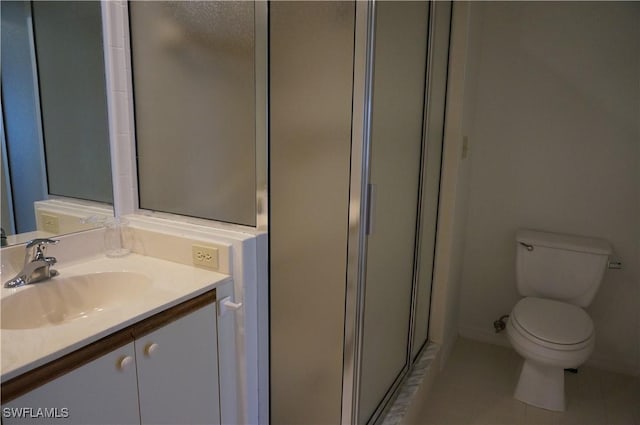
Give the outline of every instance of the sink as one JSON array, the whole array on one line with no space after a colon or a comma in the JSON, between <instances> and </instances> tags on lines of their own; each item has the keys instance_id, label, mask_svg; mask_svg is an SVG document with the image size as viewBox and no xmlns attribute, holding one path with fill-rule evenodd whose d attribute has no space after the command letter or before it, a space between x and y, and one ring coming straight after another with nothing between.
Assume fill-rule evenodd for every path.
<instances>
[{"instance_id":1,"label":"sink","mask_svg":"<svg viewBox=\"0 0 640 425\"><path fill-rule=\"evenodd\" d=\"M117 308L137 297L142 295L151 288L152 280L143 274L131 272L100 272L66 277L59 276L49 280L29 285L14 294L2 299L0 308L1 322L1 329L30 329L61 325L88 318L107 310L112 310Z\"/></svg>"}]
</instances>

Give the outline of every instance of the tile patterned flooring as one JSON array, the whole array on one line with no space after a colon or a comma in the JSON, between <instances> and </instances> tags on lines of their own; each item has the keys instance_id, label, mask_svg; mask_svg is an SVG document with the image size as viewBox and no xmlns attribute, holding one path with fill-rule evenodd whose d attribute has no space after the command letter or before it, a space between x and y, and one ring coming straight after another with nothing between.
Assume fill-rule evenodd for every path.
<instances>
[{"instance_id":1,"label":"tile patterned flooring","mask_svg":"<svg viewBox=\"0 0 640 425\"><path fill-rule=\"evenodd\" d=\"M565 388L568 406L566 412L552 412L527 405L513 398L512 393L520 371L521 357L509 348L459 338L449 360L438 377L419 415L421 425L429 424L542 425L550 424L609 425L640 425L640 378L608 372L586 366L581 368L577 374L566 374Z\"/></svg>"}]
</instances>

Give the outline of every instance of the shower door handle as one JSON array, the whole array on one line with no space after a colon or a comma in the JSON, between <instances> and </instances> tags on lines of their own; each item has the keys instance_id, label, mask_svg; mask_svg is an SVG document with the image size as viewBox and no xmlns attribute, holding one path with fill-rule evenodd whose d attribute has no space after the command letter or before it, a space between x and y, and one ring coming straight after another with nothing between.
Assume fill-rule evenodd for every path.
<instances>
[{"instance_id":1,"label":"shower door handle","mask_svg":"<svg viewBox=\"0 0 640 425\"><path fill-rule=\"evenodd\" d=\"M373 234L375 227L375 212L376 190L376 185L369 183L367 186L367 204L365 214L364 216L366 221L366 235L369 236Z\"/></svg>"}]
</instances>

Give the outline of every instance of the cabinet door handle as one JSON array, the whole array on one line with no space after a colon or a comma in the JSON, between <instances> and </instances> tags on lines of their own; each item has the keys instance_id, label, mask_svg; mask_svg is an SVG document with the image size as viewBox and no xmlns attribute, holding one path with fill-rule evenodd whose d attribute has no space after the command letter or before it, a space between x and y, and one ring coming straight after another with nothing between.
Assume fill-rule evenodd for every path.
<instances>
[{"instance_id":1,"label":"cabinet door handle","mask_svg":"<svg viewBox=\"0 0 640 425\"><path fill-rule=\"evenodd\" d=\"M158 344L156 343L151 343L147 344L144 350L146 356L149 357L158 349Z\"/></svg>"},{"instance_id":2,"label":"cabinet door handle","mask_svg":"<svg viewBox=\"0 0 640 425\"><path fill-rule=\"evenodd\" d=\"M125 356L120 358L117 364L118 369L120 370L124 370L129 367L129 365L133 363L133 357L131 356Z\"/></svg>"}]
</instances>

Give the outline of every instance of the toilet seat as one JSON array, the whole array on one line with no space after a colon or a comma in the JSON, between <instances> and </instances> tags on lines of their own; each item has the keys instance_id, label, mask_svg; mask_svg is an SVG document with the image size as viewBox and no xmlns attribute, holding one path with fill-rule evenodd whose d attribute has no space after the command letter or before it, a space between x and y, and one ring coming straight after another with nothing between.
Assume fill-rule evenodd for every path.
<instances>
[{"instance_id":1,"label":"toilet seat","mask_svg":"<svg viewBox=\"0 0 640 425\"><path fill-rule=\"evenodd\" d=\"M546 348L563 351L568 350L579 350L593 344L594 330L593 322L587 313L580 307L554 300L532 297L525 297L516 304L510 316L510 321L514 329L523 337Z\"/></svg>"}]
</instances>

